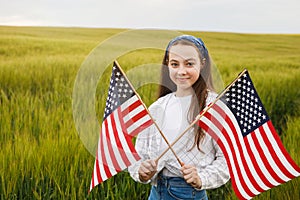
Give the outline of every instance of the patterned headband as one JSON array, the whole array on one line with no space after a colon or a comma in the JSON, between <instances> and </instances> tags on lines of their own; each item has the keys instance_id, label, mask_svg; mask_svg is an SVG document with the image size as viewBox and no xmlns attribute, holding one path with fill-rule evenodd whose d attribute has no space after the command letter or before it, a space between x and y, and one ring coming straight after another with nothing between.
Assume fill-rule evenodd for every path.
<instances>
[{"instance_id":1,"label":"patterned headband","mask_svg":"<svg viewBox=\"0 0 300 200\"><path fill-rule=\"evenodd\" d=\"M193 36L189 35L182 35L180 36L179 36L171 40L168 45L166 49L167 53L168 54L170 47L176 42L182 40L186 40L192 42L199 50L201 52L205 54L208 54L208 51L201 38L197 38ZM203 51L204 49L204 53Z\"/></svg>"}]
</instances>

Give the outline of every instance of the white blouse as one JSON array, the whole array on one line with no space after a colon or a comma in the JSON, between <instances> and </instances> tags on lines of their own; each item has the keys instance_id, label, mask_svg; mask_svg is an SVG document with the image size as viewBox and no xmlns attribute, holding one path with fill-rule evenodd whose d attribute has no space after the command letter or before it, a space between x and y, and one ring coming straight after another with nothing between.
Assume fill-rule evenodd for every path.
<instances>
[{"instance_id":1,"label":"white blouse","mask_svg":"<svg viewBox=\"0 0 300 200\"><path fill-rule=\"evenodd\" d=\"M204 139L200 144L201 151L198 150L196 145L192 150L191 148L194 142L194 133L192 127L173 147L174 150L179 158L183 163L196 166L198 170L198 174L202 182L202 189L209 189L216 188L226 183L229 179L229 173L225 158L217 144L208 133L205 135ZM149 110L155 121L162 131L170 144L189 126L189 124L187 116L192 96L176 97L174 93L172 93L160 98L149 107ZM149 159L155 159L159 157L163 151L168 148L166 143L154 125L152 125L140 133L137 137L135 148L142 159L138 162L128 167L128 170L132 178L136 181L141 182L139 179L138 170L142 161ZM157 175L162 169L164 175L182 177L182 174L180 170L181 166L170 149L158 162L157 173L152 177L151 182L152 185L156 185L157 181ZM209 92L208 97L206 101L206 105L212 102L217 96L215 93Z\"/></svg>"}]
</instances>

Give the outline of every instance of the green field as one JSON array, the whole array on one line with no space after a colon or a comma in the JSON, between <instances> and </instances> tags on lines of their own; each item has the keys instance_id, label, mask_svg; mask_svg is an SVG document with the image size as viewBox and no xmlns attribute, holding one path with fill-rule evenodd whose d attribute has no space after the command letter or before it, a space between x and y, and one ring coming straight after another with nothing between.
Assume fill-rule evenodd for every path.
<instances>
[{"instance_id":1,"label":"green field","mask_svg":"<svg viewBox=\"0 0 300 200\"><path fill-rule=\"evenodd\" d=\"M73 89L77 74L82 64L92 50L105 39L126 30L118 29L60 28L36 27L12 27L0 26L0 199L145 199L149 191L149 185L142 185L134 182L125 171L99 185L88 194L94 162L94 157L86 148L78 134L73 118L72 101ZM293 35L220 33L210 32L183 32L200 37L205 41L215 64L219 70L225 85L229 84L244 68L248 69L253 81L265 107L287 150L298 165L300 165L300 98L300 34ZM119 63L126 71L138 65L149 63L160 63L162 59L162 51L153 49L132 51L118 58ZM256 199L291 199L300 199L300 177L259 195ZM101 123L107 88L107 76L102 76L104 84L98 85L96 93L96 111L99 124ZM219 189L208 191L210 199L237 199L229 183ZM157 85L153 84L143 86L137 90L147 105L154 101ZM142 79L145 73L135 74Z\"/></svg>"}]
</instances>

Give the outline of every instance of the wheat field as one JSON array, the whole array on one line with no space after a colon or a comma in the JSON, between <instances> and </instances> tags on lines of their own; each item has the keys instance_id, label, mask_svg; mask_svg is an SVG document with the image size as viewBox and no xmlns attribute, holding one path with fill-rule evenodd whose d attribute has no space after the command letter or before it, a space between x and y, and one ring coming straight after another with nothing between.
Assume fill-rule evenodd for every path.
<instances>
[{"instance_id":1,"label":"wheat field","mask_svg":"<svg viewBox=\"0 0 300 200\"><path fill-rule=\"evenodd\" d=\"M122 29L35 27L20 27L0 26L0 199L146 199L150 186L135 183L125 171L99 185L88 194L94 162L94 157L84 144L75 126L72 106L73 90L78 72L82 64L91 52L102 42L116 34L126 31ZM300 34L250 34L203 32L189 32L184 32L200 37L204 40L225 85L229 84L244 68L248 69L256 88L267 111L287 150L298 165L300 165L300 108ZM136 66L146 63L160 63L162 59L162 51L155 49L136 50L120 56L118 60L121 66L128 72ZM300 199L300 178L295 179L261 194L253 199L271 200L278 199ZM101 123L108 84L109 68L97 88L95 96L96 101L95 108L99 124ZM208 192L209 199L237 199L229 182L225 186ZM149 105L155 100L157 84L148 84L136 89L146 104ZM135 74L138 80L146 78L145 75L156 76L155 70Z\"/></svg>"}]
</instances>

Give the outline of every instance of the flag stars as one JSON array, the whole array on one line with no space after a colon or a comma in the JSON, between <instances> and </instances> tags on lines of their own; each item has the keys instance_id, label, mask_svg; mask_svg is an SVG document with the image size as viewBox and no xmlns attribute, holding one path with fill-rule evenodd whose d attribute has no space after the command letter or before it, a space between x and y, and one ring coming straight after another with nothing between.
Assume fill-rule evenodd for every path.
<instances>
[{"instance_id":1,"label":"flag stars","mask_svg":"<svg viewBox=\"0 0 300 200\"><path fill-rule=\"evenodd\" d=\"M127 80L123 75L117 66L113 66L113 69L110 81L110 83L107 100L106 101L106 106L104 110L104 118L106 118L112 112L121 104L131 97L133 93L133 90Z\"/></svg>"},{"instance_id":2,"label":"flag stars","mask_svg":"<svg viewBox=\"0 0 300 200\"><path fill-rule=\"evenodd\" d=\"M238 121L241 126L241 130L245 132L252 131L263 122L268 118L256 93L251 81L247 75L245 74L235 83L233 85L225 94L226 98L225 99L229 104L232 110L234 111Z\"/></svg>"}]
</instances>

